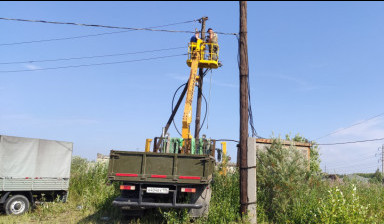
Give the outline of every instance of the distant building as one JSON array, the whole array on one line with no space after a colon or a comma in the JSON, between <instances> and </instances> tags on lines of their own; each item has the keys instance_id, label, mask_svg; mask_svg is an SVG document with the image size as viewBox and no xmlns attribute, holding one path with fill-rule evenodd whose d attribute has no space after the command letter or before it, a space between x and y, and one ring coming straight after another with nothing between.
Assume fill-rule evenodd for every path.
<instances>
[{"instance_id":1,"label":"distant building","mask_svg":"<svg viewBox=\"0 0 384 224\"><path fill-rule=\"evenodd\" d=\"M280 142L283 146L283 148L288 148L292 146L301 152L304 158L306 158L308 161L310 158L310 149L311 145L310 143L306 143L293 141L284 140L280 140ZM273 141L272 139L263 139L259 138L261 139L256 139L257 146L257 150L266 150L266 149L268 146L269 148Z\"/></svg>"},{"instance_id":2,"label":"distant building","mask_svg":"<svg viewBox=\"0 0 384 224\"><path fill-rule=\"evenodd\" d=\"M107 163L109 160L109 155L104 155L100 153L97 153L97 157L96 162L105 163Z\"/></svg>"}]
</instances>

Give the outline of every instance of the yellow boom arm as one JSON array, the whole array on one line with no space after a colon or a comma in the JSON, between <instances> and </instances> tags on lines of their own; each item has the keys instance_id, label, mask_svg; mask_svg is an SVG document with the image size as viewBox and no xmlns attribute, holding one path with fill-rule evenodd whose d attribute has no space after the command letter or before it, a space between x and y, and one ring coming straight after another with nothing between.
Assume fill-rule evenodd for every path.
<instances>
[{"instance_id":1,"label":"yellow boom arm","mask_svg":"<svg viewBox=\"0 0 384 224\"><path fill-rule=\"evenodd\" d=\"M190 132L190 125L192 121L192 104L194 92L194 90L196 82L199 78L197 74L198 67L201 55L200 54L201 50L200 48L202 45L202 40L200 39L196 41L196 46L193 51L191 57L191 67L187 90L185 104L183 117L182 122L182 138L187 139L191 139L192 137L191 133Z\"/></svg>"}]
</instances>

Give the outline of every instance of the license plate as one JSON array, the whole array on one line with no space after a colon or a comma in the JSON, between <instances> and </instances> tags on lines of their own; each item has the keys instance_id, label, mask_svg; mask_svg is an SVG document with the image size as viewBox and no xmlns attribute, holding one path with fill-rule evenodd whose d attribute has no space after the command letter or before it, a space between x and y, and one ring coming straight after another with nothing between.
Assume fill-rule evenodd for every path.
<instances>
[{"instance_id":1,"label":"license plate","mask_svg":"<svg viewBox=\"0 0 384 224\"><path fill-rule=\"evenodd\" d=\"M163 188L151 187L147 187L146 193L147 191L147 193L162 194L168 194L169 192L169 188Z\"/></svg>"}]
</instances>

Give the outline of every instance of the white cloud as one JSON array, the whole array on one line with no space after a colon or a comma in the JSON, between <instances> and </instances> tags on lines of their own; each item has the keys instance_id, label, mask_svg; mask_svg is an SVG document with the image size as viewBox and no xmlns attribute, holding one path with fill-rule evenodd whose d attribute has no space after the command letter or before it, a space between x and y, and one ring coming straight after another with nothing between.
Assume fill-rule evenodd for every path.
<instances>
[{"instance_id":1,"label":"white cloud","mask_svg":"<svg viewBox=\"0 0 384 224\"><path fill-rule=\"evenodd\" d=\"M41 67L33 64L24 64L24 67L31 70L36 70L41 69Z\"/></svg>"},{"instance_id":2,"label":"white cloud","mask_svg":"<svg viewBox=\"0 0 384 224\"><path fill-rule=\"evenodd\" d=\"M379 155L378 149L384 142L384 141L371 141L373 142L368 142L349 144L326 146L321 146L320 153L321 151L322 164L322 168L327 167L327 172L336 173L372 172L382 165L378 163ZM383 138L384 136L384 118L377 118L344 130L342 128L338 129L340 131L322 140L321 142L328 143L345 142Z\"/></svg>"}]
</instances>

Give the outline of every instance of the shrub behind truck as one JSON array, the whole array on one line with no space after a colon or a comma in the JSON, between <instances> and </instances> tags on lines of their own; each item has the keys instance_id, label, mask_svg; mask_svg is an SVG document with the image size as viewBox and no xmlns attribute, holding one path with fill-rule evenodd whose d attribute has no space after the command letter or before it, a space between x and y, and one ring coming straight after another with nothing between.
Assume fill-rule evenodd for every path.
<instances>
[{"instance_id":1,"label":"shrub behind truck","mask_svg":"<svg viewBox=\"0 0 384 224\"><path fill-rule=\"evenodd\" d=\"M189 209L191 217L200 217L206 215L208 211L211 194L210 184L212 180L215 164L215 158L211 155L197 155L173 153L140 152L124 151L117 151L111 150L110 155L108 177L110 181L120 181L120 185L121 195L113 201L113 205L128 210L152 208L182 208Z\"/></svg>"},{"instance_id":2,"label":"shrub behind truck","mask_svg":"<svg viewBox=\"0 0 384 224\"><path fill-rule=\"evenodd\" d=\"M71 160L73 144L68 142L7 136L0 135L0 207L7 215L20 215L24 213L34 206L36 202L43 199L47 201L59 199L65 202L67 195L69 184Z\"/></svg>"}]
</instances>

